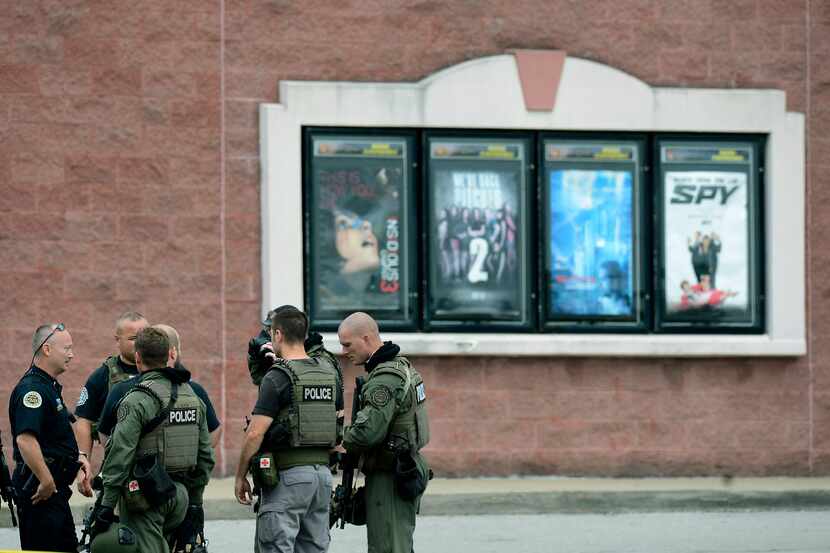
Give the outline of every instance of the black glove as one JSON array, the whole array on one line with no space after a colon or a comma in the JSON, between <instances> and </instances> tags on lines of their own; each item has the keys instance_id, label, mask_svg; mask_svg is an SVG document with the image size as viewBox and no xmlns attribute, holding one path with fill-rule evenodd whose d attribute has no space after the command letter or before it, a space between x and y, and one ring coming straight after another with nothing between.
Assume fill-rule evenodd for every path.
<instances>
[{"instance_id":1,"label":"black glove","mask_svg":"<svg viewBox=\"0 0 830 553\"><path fill-rule=\"evenodd\" d=\"M113 507L105 506L101 505L97 510L94 517L94 521L90 531L90 539L94 540L96 536L107 531L113 522L115 522L115 516Z\"/></svg>"},{"instance_id":2,"label":"black glove","mask_svg":"<svg viewBox=\"0 0 830 553\"><path fill-rule=\"evenodd\" d=\"M204 514L203 505L199 504L191 504L182 523L171 534L169 540L169 544L173 553L187 552L188 553L199 551L205 547L204 530Z\"/></svg>"}]
</instances>

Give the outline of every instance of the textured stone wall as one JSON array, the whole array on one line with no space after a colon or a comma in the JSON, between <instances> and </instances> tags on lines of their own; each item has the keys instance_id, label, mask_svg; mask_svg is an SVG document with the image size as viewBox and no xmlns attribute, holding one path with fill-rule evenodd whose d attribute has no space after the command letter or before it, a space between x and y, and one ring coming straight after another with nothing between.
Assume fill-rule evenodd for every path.
<instances>
[{"instance_id":1,"label":"textured stone wall","mask_svg":"<svg viewBox=\"0 0 830 553\"><path fill-rule=\"evenodd\" d=\"M257 105L277 101L277 82L282 79L411 81L458 62L515 48L550 48L617 67L657 86L772 87L788 91L788 109L808 113L808 270L809 356L799 359L769 360L416 358L430 389L433 432L430 457L440 474L560 473L565 474L828 474L830 467L830 359L826 244L830 171L830 4L821 0L643 0L392 1L339 2L272 0L109 0L0 0L0 378L0 405L5 409L10 391L28 361L30 333L43 321L64 321L73 334L77 358L64 378L67 402L73 403L86 376L111 351L113 319L124 309L138 309L154 321L170 322L182 332L185 361L212 395L226 426L219 471L233 471L241 441L241 421L256 397L245 367L245 342L257 329L261 285Z\"/></svg>"}]
</instances>

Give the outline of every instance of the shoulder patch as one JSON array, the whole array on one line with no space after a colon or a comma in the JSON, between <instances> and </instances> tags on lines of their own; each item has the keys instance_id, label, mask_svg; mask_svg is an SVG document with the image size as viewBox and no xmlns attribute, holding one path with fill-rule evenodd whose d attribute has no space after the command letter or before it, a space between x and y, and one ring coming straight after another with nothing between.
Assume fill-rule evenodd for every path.
<instances>
[{"instance_id":1,"label":"shoulder patch","mask_svg":"<svg viewBox=\"0 0 830 553\"><path fill-rule=\"evenodd\" d=\"M34 391L30 391L24 395L22 401L24 406L34 409L41 407L42 403L42 396L38 392Z\"/></svg>"},{"instance_id":2,"label":"shoulder patch","mask_svg":"<svg viewBox=\"0 0 830 553\"><path fill-rule=\"evenodd\" d=\"M391 391L384 385L379 385L371 391L370 395L369 400L372 404L378 407L383 407L388 404L392 397Z\"/></svg>"},{"instance_id":3,"label":"shoulder patch","mask_svg":"<svg viewBox=\"0 0 830 553\"><path fill-rule=\"evenodd\" d=\"M422 381L416 388L416 393L417 403L421 403L425 401L426 397L425 385Z\"/></svg>"},{"instance_id":4,"label":"shoulder patch","mask_svg":"<svg viewBox=\"0 0 830 553\"><path fill-rule=\"evenodd\" d=\"M118 408L117 417L118 422L123 422L129 414L129 407L126 403L122 402L121 403Z\"/></svg>"},{"instance_id":5,"label":"shoulder patch","mask_svg":"<svg viewBox=\"0 0 830 553\"><path fill-rule=\"evenodd\" d=\"M78 401L77 402L77 406L79 407L85 404L89 398L89 394L87 389L85 385L81 390Z\"/></svg>"}]
</instances>

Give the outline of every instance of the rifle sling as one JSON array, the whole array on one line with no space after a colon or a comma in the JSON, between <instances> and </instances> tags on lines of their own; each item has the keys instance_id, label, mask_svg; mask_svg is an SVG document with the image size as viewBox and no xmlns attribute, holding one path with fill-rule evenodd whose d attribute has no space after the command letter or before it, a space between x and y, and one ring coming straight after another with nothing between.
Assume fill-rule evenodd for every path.
<instances>
[{"instance_id":1,"label":"rifle sling","mask_svg":"<svg viewBox=\"0 0 830 553\"><path fill-rule=\"evenodd\" d=\"M166 420L170 412L178 397L178 383L172 383L170 399L165 407L163 401L157 393L149 387L139 385L134 387L133 390L139 390L143 392L156 400L160 407L162 407L158 414L145 425L142 428L140 438L150 433Z\"/></svg>"}]
</instances>

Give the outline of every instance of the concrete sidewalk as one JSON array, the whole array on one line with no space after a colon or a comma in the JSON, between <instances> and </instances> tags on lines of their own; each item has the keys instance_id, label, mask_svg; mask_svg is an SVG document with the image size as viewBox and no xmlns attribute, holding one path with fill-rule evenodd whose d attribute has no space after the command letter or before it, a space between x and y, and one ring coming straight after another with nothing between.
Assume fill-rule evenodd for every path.
<instances>
[{"instance_id":1,"label":"concrete sidewalk","mask_svg":"<svg viewBox=\"0 0 830 553\"><path fill-rule=\"evenodd\" d=\"M516 477L494 478L434 479L430 484L422 503L421 514L425 516L503 514L671 512L676 511L789 510L830 510L830 478L613 478ZM206 518L231 520L253 518L251 508L237 504L234 498L232 478L212 479L204 494ZM71 502L78 521L91 501L75 493ZM8 524L7 517L0 516L0 525Z\"/></svg>"}]
</instances>

